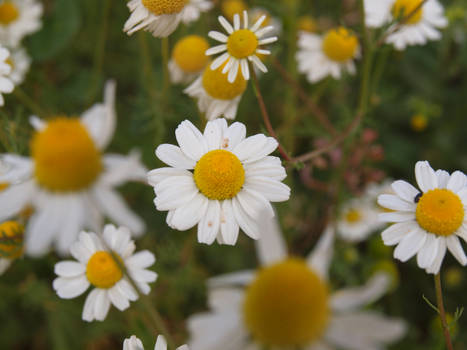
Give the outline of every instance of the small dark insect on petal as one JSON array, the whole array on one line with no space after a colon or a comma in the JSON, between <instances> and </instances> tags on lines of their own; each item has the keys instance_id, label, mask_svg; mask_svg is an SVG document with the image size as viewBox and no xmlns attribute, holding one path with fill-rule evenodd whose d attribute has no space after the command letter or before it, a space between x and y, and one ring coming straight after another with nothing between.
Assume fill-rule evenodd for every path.
<instances>
[{"instance_id":1,"label":"small dark insect on petal","mask_svg":"<svg viewBox=\"0 0 467 350\"><path fill-rule=\"evenodd\" d=\"M415 196L414 201L416 203L418 203L423 194L421 191L420 193L419 193Z\"/></svg>"}]
</instances>

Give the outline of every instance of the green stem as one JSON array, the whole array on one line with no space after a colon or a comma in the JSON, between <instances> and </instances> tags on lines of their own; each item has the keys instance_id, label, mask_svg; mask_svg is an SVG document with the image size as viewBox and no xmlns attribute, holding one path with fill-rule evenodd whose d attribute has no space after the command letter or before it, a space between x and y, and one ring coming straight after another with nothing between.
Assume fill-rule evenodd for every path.
<instances>
[{"instance_id":1,"label":"green stem","mask_svg":"<svg viewBox=\"0 0 467 350\"><path fill-rule=\"evenodd\" d=\"M358 3L359 7L360 21L363 55L363 64L361 72L360 98L358 108L358 113L365 115L367 111L368 107L370 80L371 71L373 55L373 49L371 46L366 28L365 21L364 0L359 0Z\"/></svg>"},{"instance_id":2,"label":"green stem","mask_svg":"<svg viewBox=\"0 0 467 350\"><path fill-rule=\"evenodd\" d=\"M46 117L48 113L41 107L31 98L19 87L15 87L13 94L18 100L28 108L36 115L42 118Z\"/></svg>"},{"instance_id":3,"label":"green stem","mask_svg":"<svg viewBox=\"0 0 467 350\"><path fill-rule=\"evenodd\" d=\"M442 288L441 283L440 272L434 276L437 301L437 304L442 325L443 333L445 340L447 350L454 350L452 343L450 334L449 329L446 318L446 314L443 299Z\"/></svg>"},{"instance_id":4,"label":"green stem","mask_svg":"<svg viewBox=\"0 0 467 350\"><path fill-rule=\"evenodd\" d=\"M162 52L163 78L163 87L162 92L163 102L166 106L167 105L167 101L170 85L170 80L168 68L169 58L169 44L168 37L164 37L163 39L162 37L162 44L161 48Z\"/></svg>"}]
</instances>

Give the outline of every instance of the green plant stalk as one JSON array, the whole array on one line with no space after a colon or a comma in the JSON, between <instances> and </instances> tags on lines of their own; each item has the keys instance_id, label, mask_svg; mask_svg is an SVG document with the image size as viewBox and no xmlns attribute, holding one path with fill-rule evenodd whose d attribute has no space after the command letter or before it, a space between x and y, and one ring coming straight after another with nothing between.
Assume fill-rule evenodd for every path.
<instances>
[{"instance_id":1,"label":"green plant stalk","mask_svg":"<svg viewBox=\"0 0 467 350\"><path fill-rule=\"evenodd\" d=\"M364 116L366 113L368 108L370 84L371 72L373 57L373 48L370 42L366 28L365 21L364 0L359 0L358 3L360 19L360 26L362 43L363 53L363 61L361 75L360 95L358 107L358 113Z\"/></svg>"},{"instance_id":2,"label":"green plant stalk","mask_svg":"<svg viewBox=\"0 0 467 350\"><path fill-rule=\"evenodd\" d=\"M436 296L437 300L437 304L442 325L443 333L447 350L454 350L446 318L446 314L443 299L442 289L441 282L440 273L434 275Z\"/></svg>"},{"instance_id":3,"label":"green plant stalk","mask_svg":"<svg viewBox=\"0 0 467 350\"><path fill-rule=\"evenodd\" d=\"M31 111L36 115L39 117L44 118L49 114L30 97L19 87L15 87L13 94L17 99Z\"/></svg>"},{"instance_id":4,"label":"green plant stalk","mask_svg":"<svg viewBox=\"0 0 467 350\"><path fill-rule=\"evenodd\" d=\"M164 37L161 41L162 60L163 70L163 79L162 98L164 105L167 106L168 101L168 97L170 86L170 80L168 68L169 60L169 44L168 37Z\"/></svg>"}]
</instances>

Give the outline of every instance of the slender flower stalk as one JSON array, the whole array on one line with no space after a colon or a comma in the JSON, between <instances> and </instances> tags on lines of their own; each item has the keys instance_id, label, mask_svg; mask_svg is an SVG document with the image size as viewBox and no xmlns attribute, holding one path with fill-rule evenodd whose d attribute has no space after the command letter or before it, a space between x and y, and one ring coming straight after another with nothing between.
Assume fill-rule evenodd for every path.
<instances>
[{"instance_id":1,"label":"slender flower stalk","mask_svg":"<svg viewBox=\"0 0 467 350\"><path fill-rule=\"evenodd\" d=\"M440 318L442 325L443 333L445 340L447 350L454 350L446 318L446 313L443 300L441 280L439 272L434 277L435 283L435 287L437 300L437 304Z\"/></svg>"}]
</instances>

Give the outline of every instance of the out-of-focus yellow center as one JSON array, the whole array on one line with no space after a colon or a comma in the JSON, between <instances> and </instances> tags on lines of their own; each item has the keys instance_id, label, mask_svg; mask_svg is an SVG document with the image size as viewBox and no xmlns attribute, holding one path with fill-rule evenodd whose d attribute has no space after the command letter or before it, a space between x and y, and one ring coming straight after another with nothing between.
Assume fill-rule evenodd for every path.
<instances>
[{"instance_id":1,"label":"out-of-focus yellow center","mask_svg":"<svg viewBox=\"0 0 467 350\"><path fill-rule=\"evenodd\" d=\"M200 36L196 35L190 35L177 42L174 48L173 53L173 59L177 64L184 72L191 73L195 73L199 72L206 66L209 61L209 57L205 53L209 46L207 40Z\"/></svg>"},{"instance_id":2,"label":"out-of-focus yellow center","mask_svg":"<svg viewBox=\"0 0 467 350\"><path fill-rule=\"evenodd\" d=\"M255 340L266 346L277 347L301 347L310 344L321 336L328 323L329 315L327 286L307 265L303 259L292 258L260 270L255 280L247 289L243 308L245 324Z\"/></svg>"},{"instance_id":3,"label":"out-of-focus yellow center","mask_svg":"<svg viewBox=\"0 0 467 350\"><path fill-rule=\"evenodd\" d=\"M360 221L362 218L361 212L356 209L349 209L345 214L345 220L349 223L353 224Z\"/></svg>"},{"instance_id":4,"label":"out-of-focus yellow center","mask_svg":"<svg viewBox=\"0 0 467 350\"><path fill-rule=\"evenodd\" d=\"M123 274L120 268L110 253L105 251L98 251L92 255L87 264L86 271L86 275L89 282L93 285L98 288L107 289L113 286L122 278Z\"/></svg>"},{"instance_id":5,"label":"out-of-focus yellow center","mask_svg":"<svg viewBox=\"0 0 467 350\"><path fill-rule=\"evenodd\" d=\"M434 189L423 194L419 200L416 209L416 219L420 226L428 232L442 236L448 236L456 232L458 228L462 225L464 218L464 211L465 209L459 196L451 191L446 189Z\"/></svg>"},{"instance_id":6,"label":"out-of-focus yellow center","mask_svg":"<svg viewBox=\"0 0 467 350\"><path fill-rule=\"evenodd\" d=\"M248 29L241 29L232 33L229 37L227 43L227 49L229 54L234 57L238 59L246 58L254 54L258 46L258 39L255 33Z\"/></svg>"},{"instance_id":7,"label":"out-of-focus yellow center","mask_svg":"<svg viewBox=\"0 0 467 350\"><path fill-rule=\"evenodd\" d=\"M14 259L18 258L23 255L23 244L24 226L15 221L5 221L0 226L0 257L10 259Z\"/></svg>"},{"instance_id":8,"label":"out-of-focus yellow center","mask_svg":"<svg viewBox=\"0 0 467 350\"><path fill-rule=\"evenodd\" d=\"M5 62L11 67L12 71L15 67L14 61L12 60L11 55L10 57L5 60Z\"/></svg>"},{"instance_id":9,"label":"out-of-focus yellow center","mask_svg":"<svg viewBox=\"0 0 467 350\"><path fill-rule=\"evenodd\" d=\"M211 70L208 66L204 71L202 81L203 86L208 95L216 99L223 100L231 100L242 94L245 90L247 86L247 83L242 74L238 74L236 79L232 84L228 80L228 75L222 73L222 69L224 68L225 64L215 70Z\"/></svg>"},{"instance_id":10,"label":"out-of-focus yellow center","mask_svg":"<svg viewBox=\"0 0 467 350\"><path fill-rule=\"evenodd\" d=\"M356 53L358 45L358 41L357 37L344 27L340 27L335 29L329 30L325 35L322 43L322 47L324 52L329 59L339 62L344 62L354 57Z\"/></svg>"},{"instance_id":11,"label":"out-of-focus yellow center","mask_svg":"<svg viewBox=\"0 0 467 350\"><path fill-rule=\"evenodd\" d=\"M162 15L166 15L180 13L183 9L187 3L187 0L142 0L142 4L152 13L157 16Z\"/></svg>"},{"instance_id":12,"label":"out-of-focus yellow center","mask_svg":"<svg viewBox=\"0 0 467 350\"><path fill-rule=\"evenodd\" d=\"M0 192L8 188L9 187L9 183L3 182L5 183L0 182Z\"/></svg>"},{"instance_id":13,"label":"out-of-focus yellow center","mask_svg":"<svg viewBox=\"0 0 467 350\"><path fill-rule=\"evenodd\" d=\"M297 26L298 30L312 33L316 31L317 29L317 25L315 20L310 16L303 16L298 19L298 21Z\"/></svg>"},{"instance_id":14,"label":"out-of-focus yellow center","mask_svg":"<svg viewBox=\"0 0 467 350\"><path fill-rule=\"evenodd\" d=\"M0 4L0 24L5 26L15 21L19 16L19 11L16 5L10 1L6 1Z\"/></svg>"},{"instance_id":15,"label":"out-of-focus yellow center","mask_svg":"<svg viewBox=\"0 0 467 350\"><path fill-rule=\"evenodd\" d=\"M411 119L410 123L413 130L417 132L420 132L425 130L428 124L428 121L426 117L422 114L415 114Z\"/></svg>"},{"instance_id":16,"label":"out-of-focus yellow center","mask_svg":"<svg viewBox=\"0 0 467 350\"><path fill-rule=\"evenodd\" d=\"M231 21L232 21L235 14L239 14L243 13L243 11L247 10L247 6L244 1L240 0L226 0L224 1L223 1L221 6L221 10L225 17Z\"/></svg>"},{"instance_id":17,"label":"out-of-focus yellow center","mask_svg":"<svg viewBox=\"0 0 467 350\"><path fill-rule=\"evenodd\" d=\"M194 180L200 192L210 199L217 200L223 200L233 198L241 189L244 183L245 177L245 172L242 164L235 154L229 151L223 150L214 150L205 154L197 163L194 170Z\"/></svg>"},{"instance_id":18,"label":"out-of-focus yellow center","mask_svg":"<svg viewBox=\"0 0 467 350\"><path fill-rule=\"evenodd\" d=\"M396 0L392 8L392 16L395 18L403 18L406 24L415 24L419 22L422 18L423 12L422 6L420 6L423 0ZM411 16L407 18L410 14Z\"/></svg>"},{"instance_id":19,"label":"out-of-focus yellow center","mask_svg":"<svg viewBox=\"0 0 467 350\"><path fill-rule=\"evenodd\" d=\"M64 192L69 191L77 191L88 187L96 180L102 169L101 156L86 128L78 118L69 118L59 117L49 122L45 129L36 133L31 142L31 151L35 166L35 176L38 183L48 190Z\"/></svg>"}]
</instances>

